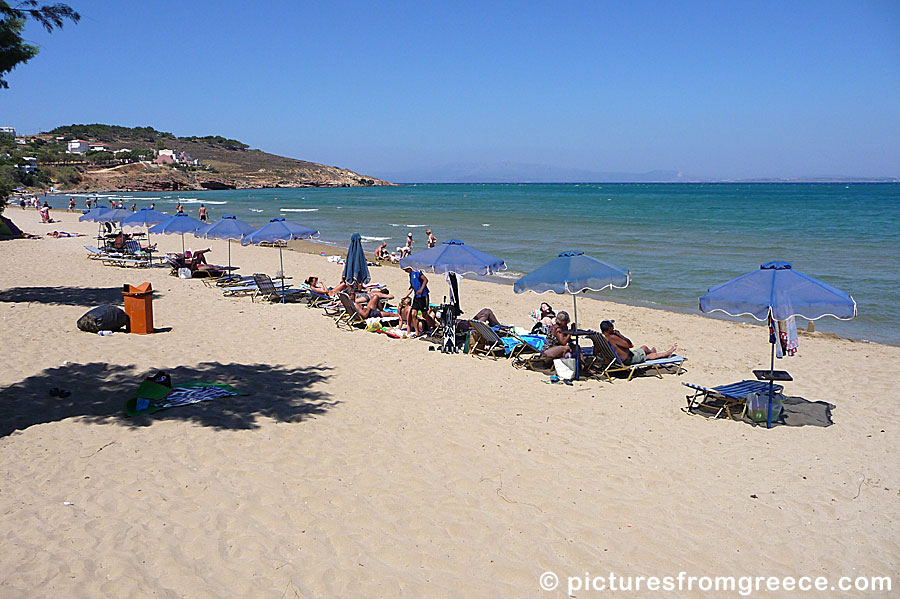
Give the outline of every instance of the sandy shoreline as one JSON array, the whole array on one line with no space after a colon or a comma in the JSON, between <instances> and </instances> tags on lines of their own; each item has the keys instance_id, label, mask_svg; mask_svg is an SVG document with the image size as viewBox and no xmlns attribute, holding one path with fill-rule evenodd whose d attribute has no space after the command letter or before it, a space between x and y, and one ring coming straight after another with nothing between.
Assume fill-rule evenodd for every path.
<instances>
[{"instance_id":1,"label":"sandy shoreline","mask_svg":"<svg viewBox=\"0 0 900 599\"><path fill-rule=\"evenodd\" d=\"M636 342L664 346L676 342L688 361L685 375L605 383L585 380L571 387L546 385L544 374L514 370L508 363L429 351L426 342L337 330L331 320L304 306L252 303L167 274L167 269L131 270L108 268L84 258L89 238L0 241L0 335L7 349L0 375L0 461L5 475L0 490L0 597L110 596L211 597L559 597L538 587L540 573L650 575L894 576L900 569L900 468L900 419L893 407L900 348L815 335L801 338L800 356L778 363L793 375L787 394L833 404L834 426L764 429L686 414L683 381L712 386L751 377L750 370L768 365L768 343L757 326L604 301L579 300L579 317L587 327L609 317ZM177 381L228 381L251 395L168 410L136 421L122 417L122 406L143 376L157 369L167 369ZM159 293L153 306L159 334L96 336L75 330L75 320L92 306L120 298L121 285L146 281ZM494 283L464 279L460 297L467 315L489 305L504 322L528 325L527 313L543 299L568 310L569 298L514 293ZM285 271L297 281L313 273L334 284L342 271L317 253L284 252ZM76 222L78 214L53 211L60 224L40 225L37 212L8 209L8 215L27 232L41 234L56 229L94 233L96 225ZM232 260L244 272L275 272L278 250L232 245ZM402 295L407 285L403 271L380 266L371 276ZM188 246L213 248L211 260L225 261L225 242L185 238ZM153 237L164 251L181 250L179 236ZM431 276L433 297L445 295L443 277ZM49 397L51 387L71 389L71 398ZM695 590L678 596L709 597Z\"/></svg>"}]
</instances>

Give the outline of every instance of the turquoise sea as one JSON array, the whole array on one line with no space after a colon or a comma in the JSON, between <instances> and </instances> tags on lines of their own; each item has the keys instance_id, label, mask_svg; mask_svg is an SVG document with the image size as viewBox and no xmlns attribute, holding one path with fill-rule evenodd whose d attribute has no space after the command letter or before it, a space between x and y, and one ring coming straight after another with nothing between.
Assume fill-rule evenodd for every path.
<instances>
[{"instance_id":1,"label":"turquoise sea","mask_svg":"<svg viewBox=\"0 0 900 599\"><path fill-rule=\"evenodd\" d=\"M361 232L368 250L387 240L389 249L402 245L408 230L414 233L416 251L425 247L424 229L429 226L440 240L456 238L505 259L510 269L502 277L509 282L556 256L562 250L577 249L632 271L631 287L602 293L611 300L697 313L698 298L710 287L775 259L793 262L794 268L851 293L858 303L859 318L844 322L827 317L816 322L816 329L848 337L900 345L900 184L425 184L378 188L288 189L100 194L101 200L120 197L126 202L173 212L178 200L195 216L200 203L205 203L213 219L229 213L256 225L278 216L321 230L322 241L345 246L353 232ZM68 196L54 196L53 207L64 207ZM84 195L75 196L81 209Z\"/></svg>"}]
</instances>

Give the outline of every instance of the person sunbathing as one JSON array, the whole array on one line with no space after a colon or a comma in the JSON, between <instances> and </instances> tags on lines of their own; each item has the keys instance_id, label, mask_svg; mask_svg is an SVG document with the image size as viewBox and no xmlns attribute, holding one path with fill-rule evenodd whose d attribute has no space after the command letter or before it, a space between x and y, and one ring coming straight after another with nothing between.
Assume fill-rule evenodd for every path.
<instances>
[{"instance_id":1,"label":"person sunbathing","mask_svg":"<svg viewBox=\"0 0 900 599\"><path fill-rule=\"evenodd\" d=\"M309 276L305 281L305 283L311 290L324 295L328 295L330 292L329 288L319 281L319 278L316 276Z\"/></svg>"},{"instance_id":2,"label":"person sunbathing","mask_svg":"<svg viewBox=\"0 0 900 599\"><path fill-rule=\"evenodd\" d=\"M364 295L368 297L368 301L362 305L358 304L357 308L360 314L363 318L392 317L396 317L396 314L389 313L384 310L383 302L388 299L393 299L394 297L386 287L381 289L371 291L366 294L355 294L350 298L356 303L359 296Z\"/></svg>"},{"instance_id":3,"label":"person sunbathing","mask_svg":"<svg viewBox=\"0 0 900 599\"><path fill-rule=\"evenodd\" d=\"M46 234L47 236L55 238L64 238L84 236L83 234L77 233L70 233L63 231L54 231Z\"/></svg>"},{"instance_id":4,"label":"person sunbathing","mask_svg":"<svg viewBox=\"0 0 900 599\"><path fill-rule=\"evenodd\" d=\"M207 263L205 256L205 254L212 251L211 248L206 248L208 249L202 250L193 251L190 256L189 269L194 270L198 268L202 265L206 265Z\"/></svg>"},{"instance_id":5,"label":"person sunbathing","mask_svg":"<svg viewBox=\"0 0 900 599\"><path fill-rule=\"evenodd\" d=\"M477 320L485 323L492 327L500 326L501 323L490 308L483 308L474 316L472 320ZM463 331L468 331L471 327L467 319L462 319L460 318L456 320L458 330Z\"/></svg>"},{"instance_id":6,"label":"person sunbathing","mask_svg":"<svg viewBox=\"0 0 900 599\"><path fill-rule=\"evenodd\" d=\"M670 350L663 352L658 351L656 347L651 347L645 346L635 347L631 341L614 328L613 320L603 320L600 325L601 331L616 352L619 357L625 365L629 365L638 364L650 360L670 357L677 350L677 343Z\"/></svg>"}]
</instances>

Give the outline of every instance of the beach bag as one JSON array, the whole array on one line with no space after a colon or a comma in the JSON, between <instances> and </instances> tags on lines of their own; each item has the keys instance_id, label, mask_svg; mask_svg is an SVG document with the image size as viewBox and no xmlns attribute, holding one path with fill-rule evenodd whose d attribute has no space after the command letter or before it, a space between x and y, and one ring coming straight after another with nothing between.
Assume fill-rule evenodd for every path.
<instances>
[{"instance_id":1,"label":"beach bag","mask_svg":"<svg viewBox=\"0 0 900 599\"><path fill-rule=\"evenodd\" d=\"M553 360L555 371L561 380L571 380L575 378L576 358L562 358Z\"/></svg>"},{"instance_id":2,"label":"beach bag","mask_svg":"<svg viewBox=\"0 0 900 599\"><path fill-rule=\"evenodd\" d=\"M750 393L746 397L746 415L753 421L759 423L768 421L768 394ZM780 417L783 406L783 397L779 394L774 394L772 404L772 420L775 421Z\"/></svg>"},{"instance_id":3,"label":"beach bag","mask_svg":"<svg viewBox=\"0 0 900 599\"><path fill-rule=\"evenodd\" d=\"M113 305L101 305L89 311L79 318L76 324L80 330L92 333L96 333L100 331L114 331L126 328L128 324L128 320L127 316L123 310Z\"/></svg>"},{"instance_id":4,"label":"beach bag","mask_svg":"<svg viewBox=\"0 0 900 599\"><path fill-rule=\"evenodd\" d=\"M192 277L192 273L190 269L188 268L179 268L178 271L178 277L181 279L191 279Z\"/></svg>"}]
</instances>

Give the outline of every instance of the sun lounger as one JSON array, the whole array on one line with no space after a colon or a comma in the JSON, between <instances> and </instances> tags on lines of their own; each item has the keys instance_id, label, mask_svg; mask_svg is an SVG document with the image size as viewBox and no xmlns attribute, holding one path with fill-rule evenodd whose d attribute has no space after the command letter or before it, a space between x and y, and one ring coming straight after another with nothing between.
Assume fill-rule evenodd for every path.
<instances>
[{"instance_id":1,"label":"sun lounger","mask_svg":"<svg viewBox=\"0 0 900 599\"><path fill-rule=\"evenodd\" d=\"M116 253L114 254L101 249L94 246L83 246L88 252L88 258L92 259L97 260L107 257L116 256L120 256L125 257L120 254Z\"/></svg>"},{"instance_id":2,"label":"sun lounger","mask_svg":"<svg viewBox=\"0 0 900 599\"><path fill-rule=\"evenodd\" d=\"M661 368L677 366L676 374L681 374L683 361L687 358L676 355L665 358L654 359L631 365L624 364L610 343L602 333L593 331L588 337L599 350L600 355L595 357L595 361L599 366L600 377L604 376L612 383L612 373L628 373L627 380L631 380L635 372L646 370L651 368L655 370L657 377L662 378Z\"/></svg>"},{"instance_id":3,"label":"sun lounger","mask_svg":"<svg viewBox=\"0 0 900 599\"><path fill-rule=\"evenodd\" d=\"M478 356L485 355L496 359L500 355L505 356L510 355L517 351L522 342L517 337L502 337L484 322L476 320L471 320L467 322L475 334L475 339L470 345L470 349L469 353L473 356Z\"/></svg>"},{"instance_id":4,"label":"sun lounger","mask_svg":"<svg viewBox=\"0 0 900 599\"><path fill-rule=\"evenodd\" d=\"M258 273L253 275L254 281L258 289L251 297L253 302L257 297L269 301L294 301L299 299L299 290L285 287L284 289L277 287L268 275Z\"/></svg>"},{"instance_id":5,"label":"sun lounger","mask_svg":"<svg viewBox=\"0 0 900 599\"><path fill-rule=\"evenodd\" d=\"M340 327L344 327L350 330L355 328L364 327L369 319L364 318L360 312L357 304L346 293L339 293L338 296L342 310L337 316L335 320L336 326ZM375 317L381 322L399 319L399 315L395 314L391 316Z\"/></svg>"},{"instance_id":6,"label":"sun lounger","mask_svg":"<svg viewBox=\"0 0 900 599\"><path fill-rule=\"evenodd\" d=\"M769 391L769 383L765 381L749 380L744 380L739 382L710 388L685 382L681 383L695 392L691 395L687 395L687 410L691 412L696 409L703 409L716 412L714 418L718 418L724 411L729 418L734 419L735 415L742 416L746 407L746 396L751 393L756 393L768 395ZM776 394L783 390L783 386L775 384L773 389Z\"/></svg>"}]
</instances>

